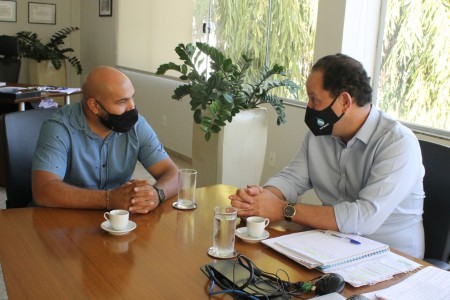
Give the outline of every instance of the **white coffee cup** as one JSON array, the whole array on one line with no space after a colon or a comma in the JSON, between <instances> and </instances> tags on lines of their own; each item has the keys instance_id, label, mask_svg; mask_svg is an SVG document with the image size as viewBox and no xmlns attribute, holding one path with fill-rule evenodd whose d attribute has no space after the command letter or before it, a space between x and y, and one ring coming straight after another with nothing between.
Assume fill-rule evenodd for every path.
<instances>
[{"instance_id":1,"label":"white coffee cup","mask_svg":"<svg viewBox=\"0 0 450 300\"><path fill-rule=\"evenodd\" d=\"M268 218L265 218L257 216L253 216L246 219L247 227L247 232L249 236L257 238L262 236L264 232L264 229L269 225L270 221Z\"/></svg>"},{"instance_id":2,"label":"white coffee cup","mask_svg":"<svg viewBox=\"0 0 450 300\"><path fill-rule=\"evenodd\" d=\"M104 214L104 218L111 223L112 228L115 230L123 230L127 227L129 218L129 213L127 210L123 210L117 209L119 210L113 210L109 212L105 212Z\"/></svg>"}]
</instances>

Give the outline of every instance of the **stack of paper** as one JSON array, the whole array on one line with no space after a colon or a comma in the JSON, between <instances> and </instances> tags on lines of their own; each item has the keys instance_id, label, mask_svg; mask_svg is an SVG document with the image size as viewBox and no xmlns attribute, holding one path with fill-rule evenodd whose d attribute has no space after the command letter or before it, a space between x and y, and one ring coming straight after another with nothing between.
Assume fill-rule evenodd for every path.
<instances>
[{"instance_id":1,"label":"stack of paper","mask_svg":"<svg viewBox=\"0 0 450 300\"><path fill-rule=\"evenodd\" d=\"M343 276L346 281L355 287L370 284L374 284L378 282L390 279L393 275L414 270L421 265L400 256L390 252L387 245L360 236L350 235L332 231L311 230L287 235L275 238L269 239L262 241L267 245L303 265L308 268L316 268L326 273L334 272Z\"/></svg>"},{"instance_id":2,"label":"stack of paper","mask_svg":"<svg viewBox=\"0 0 450 300\"><path fill-rule=\"evenodd\" d=\"M63 93L70 94L81 91L81 88L73 88L63 87L59 87L57 88L52 88L46 89L47 92L54 93Z\"/></svg>"},{"instance_id":3,"label":"stack of paper","mask_svg":"<svg viewBox=\"0 0 450 300\"><path fill-rule=\"evenodd\" d=\"M5 99L21 99L26 98L37 97L41 96L41 92L39 90L35 89L21 87L17 87L9 86L7 87L0 87L0 98Z\"/></svg>"},{"instance_id":4,"label":"stack of paper","mask_svg":"<svg viewBox=\"0 0 450 300\"><path fill-rule=\"evenodd\" d=\"M446 300L450 299L450 272L431 266L429 266L421 270L397 284L385 289L366 294L364 295L370 299L399 300L408 300L412 299L417 300L427 300L431 299L436 300Z\"/></svg>"}]
</instances>

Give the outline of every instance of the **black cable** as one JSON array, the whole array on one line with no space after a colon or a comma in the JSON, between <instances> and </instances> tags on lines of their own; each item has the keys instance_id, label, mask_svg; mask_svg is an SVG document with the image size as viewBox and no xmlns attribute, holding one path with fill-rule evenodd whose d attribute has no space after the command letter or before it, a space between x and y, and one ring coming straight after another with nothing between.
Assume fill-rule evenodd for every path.
<instances>
[{"instance_id":1,"label":"black cable","mask_svg":"<svg viewBox=\"0 0 450 300\"><path fill-rule=\"evenodd\" d=\"M273 285L272 283L276 284L276 293L272 292L272 296L282 296L284 295L286 299L289 296L298 296L311 291L313 286L311 282L303 282L299 281L294 283L289 280L288 274L284 270L280 269L276 272L283 271L288 279L287 281L281 279L281 277L276 274L270 273L262 270L257 267L251 260L244 256L241 255L237 257L237 261L246 269L251 271L254 275L253 282L257 282L258 277L262 282L269 283L272 287ZM261 278L265 278L267 280L262 280ZM271 291L265 290L269 293ZM245 263L242 261L244 259Z\"/></svg>"},{"instance_id":2,"label":"black cable","mask_svg":"<svg viewBox=\"0 0 450 300\"><path fill-rule=\"evenodd\" d=\"M268 299L274 297L282 297L283 299L287 299L291 296L299 297L305 293L310 292L313 286L312 282L290 282L288 274L283 269L278 270L276 274L266 272L258 268L250 259L243 255L239 254L233 264L232 279L228 278L215 269L210 265L206 265L205 268L212 282L210 292L210 294L227 293L234 294L240 297L244 297L252 299ZM235 276L236 268L238 264L249 272L248 276L242 285L238 286L235 281ZM211 291L216 283L224 291L216 292ZM288 280L282 280L280 276L278 276L278 272L284 272Z\"/></svg>"}]
</instances>

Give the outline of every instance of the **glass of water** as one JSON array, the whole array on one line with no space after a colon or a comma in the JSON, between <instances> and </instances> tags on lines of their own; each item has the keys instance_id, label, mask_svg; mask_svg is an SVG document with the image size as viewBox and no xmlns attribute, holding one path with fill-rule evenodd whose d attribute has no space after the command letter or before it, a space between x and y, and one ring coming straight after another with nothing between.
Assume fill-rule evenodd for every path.
<instances>
[{"instance_id":1,"label":"glass of water","mask_svg":"<svg viewBox=\"0 0 450 300\"><path fill-rule=\"evenodd\" d=\"M219 206L214 208L214 224L213 247L207 252L212 256L222 258L230 258L235 256L234 246L235 242L235 235L237 216L237 209L233 207L229 206Z\"/></svg>"},{"instance_id":2,"label":"glass of water","mask_svg":"<svg viewBox=\"0 0 450 300\"><path fill-rule=\"evenodd\" d=\"M183 209L189 209L196 208L195 197L196 184L197 176L197 171L193 169L180 169L178 172L178 199L176 208Z\"/></svg>"}]
</instances>

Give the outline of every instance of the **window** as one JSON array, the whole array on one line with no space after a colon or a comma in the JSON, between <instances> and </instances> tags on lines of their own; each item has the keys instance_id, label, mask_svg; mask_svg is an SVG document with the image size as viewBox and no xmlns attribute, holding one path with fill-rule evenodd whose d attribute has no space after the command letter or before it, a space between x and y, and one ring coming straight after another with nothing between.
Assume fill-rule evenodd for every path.
<instances>
[{"instance_id":1,"label":"window","mask_svg":"<svg viewBox=\"0 0 450 300\"><path fill-rule=\"evenodd\" d=\"M383 42L378 91L378 106L392 116L402 121L445 131L450 131L450 17L450 8L448 0L387 0Z\"/></svg>"},{"instance_id":2,"label":"window","mask_svg":"<svg viewBox=\"0 0 450 300\"><path fill-rule=\"evenodd\" d=\"M251 57L260 65L271 65L275 64L283 65L289 78L301 86L304 87L313 61L313 54L318 4L318 0L282 0L275 1L267 0L263 1L259 0L194 0L194 12L193 31L194 41L206 42L222 50L235 62L244 54ZM306 91L302 88L297 98L306 101ZM290 97L288 92L280 89L276 91L279 96ZM203 34L203 23L206 30L211 29L211 34Z\"/></svg>"}]
</instances>

